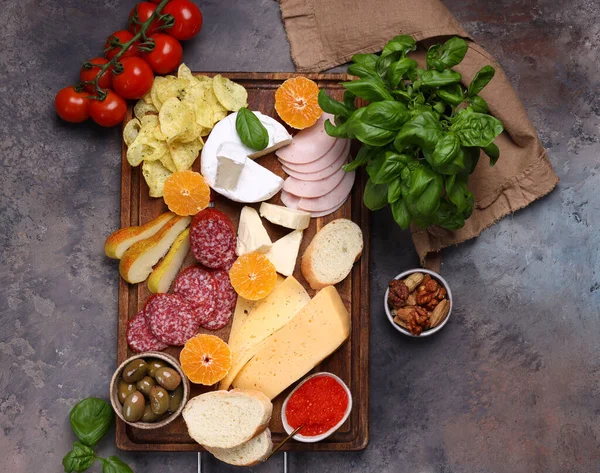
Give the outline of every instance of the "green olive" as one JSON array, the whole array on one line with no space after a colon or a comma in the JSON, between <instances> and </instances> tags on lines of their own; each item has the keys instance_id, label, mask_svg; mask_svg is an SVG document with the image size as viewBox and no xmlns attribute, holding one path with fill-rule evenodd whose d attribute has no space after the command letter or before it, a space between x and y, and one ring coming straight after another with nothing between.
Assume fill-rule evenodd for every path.
<instances>
[{"instance_id":1,"label":"green olive","mask_svg":"<svg viewBox=\"0 0 600 473\"><path fill-rule=\"evenodd\" d=\"M123 407L123 415L125 419L130 422L137 422L142 416L144 412L145 406L145 399L141 392L135 391L128 396L125 400Z\"/></svg>"},{"instance_id":2,"label":"green olive","mask_svg":"<svg viewBox=\"0 0 600 473\"><path fill-rule=\"evenodd\" d=\"M120 403L123 404L125 400L129 395L137 390L135 383L128 383L120 379L118 386L118 398Z\"/></svg>"},{"instance_id":3,"label":"green olive","mask_svg":"<svg viewBox=\"0 0 600 473\"><path fill-rule=\"evenodd\" d=\"M143 393L146 397L149 396L151 388L156 385L156 381L152 378L150 376L146 376L140 380L136 383L137 390Z\"/></svg>"},{"instance_id":4,"label":"green olive","mask_svg":"<svg viewBox=\"0 0 600 473\"><path fill-rule=\"evenodd\" d=\"M143 422L152 423L150 422L154 422L160 417L152 411L151 406L150 404L146 404L144 410L143 414L140 420Z\"/></svg>"},{"instance_id":5,"label":"green olive","mask_svg":"<svg viewBox=\"0 0 600 473\"><path fill-rule=\"evenodd\" d=\"M151 359L147 362L148 366L148 372L147 374L152 377L155 377L156 370L163 367L168 366L167 363L159 359Z\"/></svg>"},{"instance_id":6,"label":"green olive","mask_svg":"<svg viewBox=\"0 0 600 473\"><path fill-rule=\"evenodd\" d=\"M182 401L183 397L183 386L181 383L177 388L169 393L169 404L168 411L171 413L175 412L179 407Z\"/></svg>"},{"instance_id":7,"label":"green olive","mask_svg":"<svg viewBox=\"0 0 600 473\"><path fill-rule=\"evenodd\" d=\"M170 391L174 390L179 386L181 382L181 378L178 373L174 369L167 367L162 367L157 369L155 373L155 378L158 383L166 389Z\"/></svg>"},{"instance_id":8,"label":"green olive","mask_svg":"<svg viewBox=\"0 0 600 473\"><path fill-rule=\"evenodd\" d=\"M129 383L133 383L138 381L142 379L146 374L147 370L147 366L146 362L142 359L137 359L132 361L124 368L122 376L124 381Z\"/></svg>"},{"instance_id":9,"label":"green olive","mask_svg":"<svg viewBox=\"0 0 600 473\"><path fill-rule=\"evenodd\" d=\"M153 413L157 415L161 415L167 411L169 404L169 397L167 391L163 387L159 386L155 386L151 388L149 398L151 408Z\"/></svg>"}]
</instances>

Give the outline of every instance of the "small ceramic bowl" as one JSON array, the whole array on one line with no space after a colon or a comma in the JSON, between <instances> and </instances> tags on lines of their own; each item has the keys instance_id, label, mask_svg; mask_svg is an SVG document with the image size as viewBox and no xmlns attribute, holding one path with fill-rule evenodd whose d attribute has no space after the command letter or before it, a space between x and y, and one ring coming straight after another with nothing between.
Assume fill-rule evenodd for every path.
<instances>
[{"instance_id":1,"label":"small ceramic bowl","mask_svg":"<svg viewBox=\"0 0 600 473\"><path fill-rule=\"evenodd\" d=\"M399 332L405 335L415 338L420 338L432 335L441 330L449 320L453 306L453 300L452 293L448 284L445 279L435 272L430 270L419 268L418 268L405 271L396 276L394 279L405 279L410 275L418 272L428 274L442 284L446 290L448 299L450 303L450 308L447 316L439 325L429 330L423 331L420 335L416 336L406 329L394 322L394 317L388 303L389 287L387 289L384 296L384 308L388 319L392 326Z\"/></svg>"},{"instance_id":2,"label":"small ceramic bowl","mask_svg":"<svg viewBox=\"0 0 600 473\"><path fill-rule=\"evenodd\" d=\"M346 421L349 416L352 409L352 395L347 385L337 376L332 373L326 372L319 372L307 377L288 395L283 404L282 407L281 415L283 426L288 435L292 433L294 430L287 421L286 410L288 402L292 395L304 384L311 379L318 376L328 376L335 379L345 390L348 396L348 405L345 413L341 420L331 429L319 435L313 436L306 436L299 434L294 435L293 439L305 443L314 443L323 440L331 435L340 428L342 424Z\"/></svg>"},{"instance_id":3,"label":"small ceramic bowl","mask_svg":"<svg viewBox=\"0 0 600 473\"><path fill-rule=\"evenodd\" d=\"M126 423L134 427L146 430L158 429L167 425L177 418L181 413L190 396L190 384L182 369L177 359L170 355L160 352L151 351L145 352L132 356L121 363L114 373L110 383L110 398L113 409L119 418ZM147 359L155 358L166 362L171 368L175 369L181 378L183 386L183 395L181 403L178 409L169 416L160 421L151 423L138 421L136 422L130 422L124 419L122 412L122 406L118 398L118 382L121 377L122 372L126 365L132 361L140 358Z\"/></svg>"}]
</instances>

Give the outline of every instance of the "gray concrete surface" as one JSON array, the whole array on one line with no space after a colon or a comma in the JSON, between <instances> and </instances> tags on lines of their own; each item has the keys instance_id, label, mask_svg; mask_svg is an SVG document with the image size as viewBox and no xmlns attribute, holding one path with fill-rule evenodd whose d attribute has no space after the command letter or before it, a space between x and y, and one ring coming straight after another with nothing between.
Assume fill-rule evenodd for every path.
<instances>
[{"instance_id":1,"label":"gray concrete surface","mask_svg":"<svg viewBox=\"0 0 600 473\"><path fill-rule=\"evenodd\" d=\"M386 282L397 273L418 263L407 233L399 230L386 210L374 214L372 235L371 440L368 450L354 454L292 454L290 472L471 473L590 473L600 471L600 445L599 252L599 137L600 17L597 0L511 0L447 0L447 5L505 68L540 133L561 182L551 195L503 220L476 239L444 252L443 271L454 291L457 305L450 322L440 334L427 340L408 340L391 329L380 307ZM132 1L4 0L0 7L0 145L2 168L0 179L1 244L0 351L0 472L59 472L61 459L73 443L67 412L77 400L92 395L106 397L108 381L115 364L117 292L117 267L102 256L103 241L119 222L119 131L62 124L54 114L51 101L59 88L75 81L80 62L100 52L105 37L124 23ZM277 3L272 0L240 1L201 1L206 24L199 38L185 45L185 61L195 70L250 71L293 71ZM121 454L137 472L196 472L196 454ZM280 458L250 471L269 473L282 471ZM204 473L237 471L209 459ZM113 437L101 442L100 454L115 454Z\"/></svg>"}]
</instances>

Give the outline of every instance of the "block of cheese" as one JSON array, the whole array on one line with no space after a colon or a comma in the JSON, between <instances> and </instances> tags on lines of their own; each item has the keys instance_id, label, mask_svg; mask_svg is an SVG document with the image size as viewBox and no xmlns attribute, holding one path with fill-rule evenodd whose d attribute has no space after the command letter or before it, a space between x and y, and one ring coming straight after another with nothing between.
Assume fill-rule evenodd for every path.
<instances>
[{"instance_id":1,"label":"block of cheese","mask_svg":"<svg viewBox=\"0 0 600 473\"><path fill-rule=\"evenodd\" d=\"M246 205L242 209L239 223L236 250L236 254L239 256L256 251L261 253L265 253L271 248L272 244L271 240L266 230L263 225L260 217L255 209Z\"/></svg>"},{"instance_id":2,"label":"block of cheese","mask_svg":"<svg viewBox=\"0 0 600 473\"><path fill-rule=\"evenodd\" d=\"M230 370L225 378L221 381L220 389L228 389L236 375L255 354L259 344L286 324L310 301L310 297L304 288L294 277L290 275L282 284L277 287L265 298L257 303L247 317L243 324L231 334L228 342L232 355L233 362Z\"/></svg>"},{"instance_id":3,"label":"block of cheese","mask_svg":"<svg viewBox=\"0 0 600 473\"><path fill-rule=\"evenodd\" d=\"M232 191L236 189L243 168L247 159L247 155L245 149L235 143L225 142L219 148L217 152L217 167L215 183L216 186Z\"/></svg>"},{"instance_id":4,"label":"block of cheese","mask_svg":"<svg viewBox=\"0 0 600 473\"><path fill-rule=\"evenodd\" d=\"M241 370L233 382L233 387L259 390L272 399L311 370L340 346L349 336L351 327L350 316L334 286L328 286L320 291L289 323L262 342L256 354Z\"/></svg>"},{"instance_id":5,"label":"block of cheese","mask_svg":"<svg viewBox=\"0 0 600 473\"><path fill-rule=\"evenodd\" d=\"M293 274L296 264L297 258L302 240L303 232L302 230L295 230L273 243L270 249L264 254L274 265L277 272L285 276L289 276Z\"/></svg>"},{"instance_id":6,"label":"block of cheese","mask_svg":"<svg viewBox=\"0 0 600 473\"><path fill-rule=\"evenodd\" d=\"M306 212L264 202L260 206L260 215L273 223L284 227L296 230L304 230L310 225L311 214Z\"/></svg>"}]
</instances>

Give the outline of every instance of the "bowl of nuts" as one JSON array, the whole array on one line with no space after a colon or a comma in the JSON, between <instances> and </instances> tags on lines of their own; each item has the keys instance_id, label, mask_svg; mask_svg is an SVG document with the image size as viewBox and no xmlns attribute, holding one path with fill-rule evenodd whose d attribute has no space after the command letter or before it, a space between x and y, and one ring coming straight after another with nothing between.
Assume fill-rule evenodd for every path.
<instances>
[{"instance_id":1,"label":"bowl of nuts","mask_svg":"<svg viewBox=\"0 0 600 473\"><path fill-rule=\"evenodd\" d=\"M413 337L423 337L431 335L441 330L448 320L452 310L452 293L446 281L437 272L421 268L408 270L396 276L389 284L385 293L384 306L387 317L394 328L405 335Z\"/></svg>"}]
</instances>

